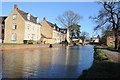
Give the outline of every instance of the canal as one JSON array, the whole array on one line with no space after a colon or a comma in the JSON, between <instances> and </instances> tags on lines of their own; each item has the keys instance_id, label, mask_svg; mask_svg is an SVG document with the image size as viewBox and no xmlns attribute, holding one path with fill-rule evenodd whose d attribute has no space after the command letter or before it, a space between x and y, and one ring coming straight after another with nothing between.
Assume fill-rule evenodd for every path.
<instances>
[{"instance_id":1,"label":"canal","mask_svg":"<svg viewBox=\"0 0 120 80\"><path fill-rule=\"evenodd\" d=\"M93 46L91 45L87 45L83 46L75 46L71 47L69 46L65 47L65 46L49 48L30 49L22 50L10 50L2 51L0 54L0 75L4 78L77 78L82 74L83 70L89 69L91 66L93 62L93 52L94 54Z\"/></svg>"}]
</instances>

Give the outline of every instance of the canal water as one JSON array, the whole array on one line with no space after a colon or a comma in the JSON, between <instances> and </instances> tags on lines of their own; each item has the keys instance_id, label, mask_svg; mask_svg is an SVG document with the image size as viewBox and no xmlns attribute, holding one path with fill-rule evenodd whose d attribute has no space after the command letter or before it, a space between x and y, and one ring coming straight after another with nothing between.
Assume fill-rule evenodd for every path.
<instances>
[{"instance_id":1,"label":"canal water","mask_svg":"<svg viewBox=\"0 0 120 80\"><path fill-rule=\"evenodd\" d=\"M93 46L91 45L87 45L85 46L77 46L69 47L71 46L63 47L65 46L60 47L46 48L33 49L19 50L12 50L2 51L0 54L0 73L3 78L77 78L82 74L83 70L89 69L91 66L93 62L93 52L94 54Z\"/></svg>"}]
</instances>

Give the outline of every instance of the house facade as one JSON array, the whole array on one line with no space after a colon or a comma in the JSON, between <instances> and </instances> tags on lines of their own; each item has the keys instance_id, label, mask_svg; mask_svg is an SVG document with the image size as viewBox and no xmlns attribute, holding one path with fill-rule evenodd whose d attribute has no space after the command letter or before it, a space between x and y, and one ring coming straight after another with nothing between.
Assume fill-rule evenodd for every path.
<instances>
[{"instance_id":1,"label":"house facade","mask_svg":"<svg viewBox=\"0 0 120 80\"><path fill-rule=\"evenodd\" d=\"M41 37L40 32L40 28L41 26L39 22L38 23L38 18L33 16L30 14L23 11L19 9L18 10L18 5L14 5L14 9L8 16L5 21L5 36L4 43L25 43L30 40L39 41Z\"/></svg>"},{"instance_id":2,"label":"house facade","mask_svg":"<svg viewBox=\"0 0 120 80\"><path fill-rule=\"evenodd\" d=\"M41 42L45 43L56 44L54 43L59 43L65 40L66 36L67 29L59 28L57 25L50 22L45 19L47 18L43 18L43 19L41 23L42 27L41 28L41 32L40 30L41 34Z\"/></svg>"},{"instance_id":3,"label":"house facade","mask_svg":"<svg viewBox=\"0 0 120 80\"><path fill-rule=\"evenodd\" d=\"M115 39L114 32L112 31L106 31L105 36L105 44L108 46L115 46ZM119 34L118 39L120 43L120 30L119 32L118 36Z\"/></svg>"},{"instance_id":4,"label":"house facade","mask_svg":"<svg viewBox=\"0 0 120 80\"><path fill-rule=\"evenodd\" d=\"M5 19L8 17L6 16L0 16L0 43L3 43L4 41L4 35L5 23Z\"/></svg>"}]
</instances>

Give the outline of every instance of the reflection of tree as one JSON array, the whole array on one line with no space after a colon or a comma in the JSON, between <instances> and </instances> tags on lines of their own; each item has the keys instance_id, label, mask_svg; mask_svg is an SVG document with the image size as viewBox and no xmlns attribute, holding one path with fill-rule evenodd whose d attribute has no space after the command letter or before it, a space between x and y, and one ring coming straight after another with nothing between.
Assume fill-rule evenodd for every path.
<instances>
[{"instance_id":1,"label":"reflection of tree","mask_svg":"<svg viewBox=\"0 0 120 80\"><path fill-rule=\"evenodd\" d=\"M66 73L68 77L72 77L73 76L77 73L79 64L79 47L66 47L66 70L67 72Z\"/></svg>"},{"instance_id":2,"label":"reflection of tree","mask_svg":"<svg viewBox=\"0 0 120 80\"><path fill-rule=\"evenodd\" d=\"M53 48L52 57L52 65L57 65L55 64L60 65L64 65L65 63L65 52L64 48L60 47L56 48Z\"/></svg>"},{"instance_id":3,"label":"reflection of tree","mask_svg":"<svg viewBox=\"0 0 120 80\"><path fill-rule=\"evenodd\" d=\"M28 77L32 75L33 77L35 73L35 70L36 72L39 68L39 59L40 61L39 51L37 50L26 50L28 51L24 51L24 61L23 65L24 65L23 69L24 71L23 72L25 77ZM30 73L31 73L31 74L30 75Z\"/></svg>"},{"instance_id":4,"label":"reflection of tree","mask_svg":"<svg viewBox=\"0 0 120 80\"><path fill-rule=\"evenodd\" d=\"M79 61L79 47L67 47L66 50L66 65L78 65Z\"/></svg>"}]
</instances>

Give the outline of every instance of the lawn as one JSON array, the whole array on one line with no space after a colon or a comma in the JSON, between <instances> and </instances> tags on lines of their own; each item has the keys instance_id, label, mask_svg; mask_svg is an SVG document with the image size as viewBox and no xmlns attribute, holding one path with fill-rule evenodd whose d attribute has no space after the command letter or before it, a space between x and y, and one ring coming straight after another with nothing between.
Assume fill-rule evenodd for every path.
<instances>
[{"instance_id":1,"label":"lawn","mask_svg":"<svg viewBox=\"0 0 120 80\"><path fill-rule=\"evenodd\" d=\"M109 57L99 49L98 50L95 46L94 51L95 49L94 56L94 62L91 68L87 70L84 71L82 75L77 79L80 80L87 80L91 79L93 80L100 79L104 79L102 80L106 79L108 79L112 80L110 79L114 80L118 79L120 71L119 72L120 64L118 63L113 63L111 62L111 58Z\"/></svg>"}]
</instances>

